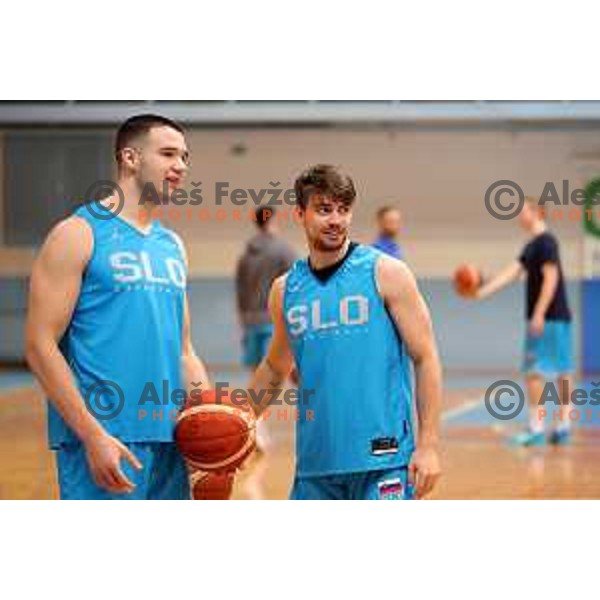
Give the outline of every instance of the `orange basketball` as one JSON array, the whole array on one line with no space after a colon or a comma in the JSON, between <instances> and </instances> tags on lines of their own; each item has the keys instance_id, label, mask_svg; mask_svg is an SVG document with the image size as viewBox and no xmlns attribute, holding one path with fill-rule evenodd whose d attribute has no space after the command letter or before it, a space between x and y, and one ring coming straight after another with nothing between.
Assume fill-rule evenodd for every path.
<instances>
[{"instance_id":1,"label":"orange basketball","mask_svg":"<svg viewBox=\"0 0 600 600\"><path fill-rule=\"evenodd\" d=\"M219 397L214 390L208 390L198 396L189 398L178 418L175 430L175 441L182 454L193 467L205 471L213 471L237 468L255 450L255 416L247 402L242 406L234 405L227 394L220 393Z\"/></svg>"},{"instance_id":2,"label":"orange basketball","mask_svg":"<svg viewBox=\"0 0 600 600\"><path fill-rule=\"evenodd\" d=\"M454 274L454 288L459 295L465 297L473 297L481 285L482 280L481 275L478 269L472 265L468 264L463 264L457 268Z\"/></svg>"},{"instance_id":3,"label":"orange basketball","mask_svg":"<svg viewBox=\"0 0 600 600\"><path fill-rule=\"evenodd\" d=\"M234 481L235 471L218 471L210 472L199 470L193 470L190 476L190 484L192 491L193 500L228 500L232 492Z\"/></svg>"}]
</instances>

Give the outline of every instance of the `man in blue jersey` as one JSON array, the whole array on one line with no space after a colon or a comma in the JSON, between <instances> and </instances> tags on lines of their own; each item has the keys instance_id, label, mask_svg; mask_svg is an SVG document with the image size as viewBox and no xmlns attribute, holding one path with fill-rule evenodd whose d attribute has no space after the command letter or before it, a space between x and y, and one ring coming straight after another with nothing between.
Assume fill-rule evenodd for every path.
<instances>
[{"instance_id":1,"label":"man in blue jersey","mask_svg":"<svg viewBox=\"0 0 600 600\"><path fill-rule=\"evenodd\" d=\"M280 387L295 360L299 377L299 398L311 400L299 404L296 443L296 473L291 497L295 499L386 499L425 498L431 493L440 475L439 446L439 419L441 400L441 370L429 313L410 270L404 264L372 248L351 242L348 236L356 194L352 179L335 167L319 164L303 172L295 182L297 206L309 248L309 258L297 261L289 271L274 282L269 300L275 329L268 353L258 368L250 385L256 399L264 391ZM409 362L414 364L418 426L415 445L412 417L414 410ZM259 414L275 395L271 391L256 407Z\"/></svg>"},{"instance_id":2,"label":"man in blue jersey","mask_svg":"<svg viewBox=\"0 0 600 600\"><path fill-rule=\"evenodd\" d=\"M187 263L181 239L153 218L154 199L148 194L140 204L141 193L152 188L161 196L180 187L188 170L189 156L182 127L170 120L154 115L140 115L125 122L118 131L115 148L119 183L124 199L122 210L116 215L117 197L80 208L50 231L32 269L26 332L26 359L49 398L49 435L51 448L55 450L61 499L189 499L190 495L185 464L173 443L174 415L180 407L183 391L207 383L207 372L192 348L186 292Z\"/></svg>"}]
</instances>

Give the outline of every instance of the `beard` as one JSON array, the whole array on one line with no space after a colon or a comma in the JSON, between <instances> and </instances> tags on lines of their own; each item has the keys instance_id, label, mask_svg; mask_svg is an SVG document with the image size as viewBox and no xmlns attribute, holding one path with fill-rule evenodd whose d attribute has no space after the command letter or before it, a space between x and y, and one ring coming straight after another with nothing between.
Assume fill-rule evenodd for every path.
<instances>
[{"instance_id":1,"label":"beard","mask_svg":"<svg viewBox=\"0 0 600 600\"><path fill-rule=\"evenodd\" d=\"M334 239L324 234L317 235L312 241L312 245L314 249L320 252L338 252L345 244L348 238L347 232L343 231L339 231Z\"/></svg>"}]
</instances>

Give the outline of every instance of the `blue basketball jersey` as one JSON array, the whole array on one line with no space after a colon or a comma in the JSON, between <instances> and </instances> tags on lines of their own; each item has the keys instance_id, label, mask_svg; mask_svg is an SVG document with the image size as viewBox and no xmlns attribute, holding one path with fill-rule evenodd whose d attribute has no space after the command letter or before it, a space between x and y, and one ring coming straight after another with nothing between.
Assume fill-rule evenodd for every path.
<instances>
[{"instance_id":1,"label":"blue basketball jersey","mask_svg":"<svg viewBox=\"0 0 600 600\"><path fill-rule=\"evenodd\" d=\"M76 383L83 397L88 399L88 407L109 433L126 442L172 441L175 413L182 400L171 393L183 385L181 370L182 335L187 272L183 248L178 237L156 220L148 233L142 233L119 217L104 220L94 216L83 205L74 214L86 220L93 232L93 252L82 278L80 294L69 325L60 343L61 350L72 370ZM77 440L53 406L49 404L49 440L52 448ZM122 393L122 407L119 396L118 388Z\"/></svg>"},{"instance_id":2,"label":"blue basketball jersey","mask_svg":"<svg viewBox=\"0 0 600 600\"><path fill-rule=\"evenodd\" d=\"M412 392L410 362L403 342L395 327L376 285L376 263L383 254L372 248L358 244L337 271L323 283L313 274L306 259L296 262L287 275L284 296L284 314L288 336L300 377L300 398L307 398L307 403L300 406L296 438L297 476L310 476L367 471L407 465L414 448L412 418Z\"/></svg>"}]
</instances>

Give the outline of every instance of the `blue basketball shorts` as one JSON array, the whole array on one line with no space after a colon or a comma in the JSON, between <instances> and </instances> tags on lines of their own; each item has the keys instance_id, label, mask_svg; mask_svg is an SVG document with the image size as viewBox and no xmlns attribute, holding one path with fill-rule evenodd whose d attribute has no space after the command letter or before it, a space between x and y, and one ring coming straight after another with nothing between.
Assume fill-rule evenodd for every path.
<instances>
[{"instance_id":1,"label":"blue basketball shorts","mask_svg":"<svg viewBox=\"0 0 600 600\"><path fill-rule=\"evenodd\" d=\"M187 470L183 459L174 443L159 442L139 443L125 443L142 464L142 469L138 471L124 458L121 462L121 468L125 474L136 486L132 493L121 494L113 493L97 486L93 478L87 462L85 450L81 444L73 444L60 447L56 452L56 458L61 500L189 500L191 497Z\"/></svg>"},{"instance_id":2,"label":"blue basketball shorts","mask_svg":"<svg viewBox=\"0 0 600 600\"><path fill-rule=\"evenodd\" d=\"M568 374L574 371L572 328L571 322L563 321L546 321L543 334L539 336L533 336L528 331L525 341L525 349L522 369L524 374L529 375L537 374L546 377L555 377L562 374Z\"/></svg>"},{"instance_id":3,"label":"blue basketball shorts","mask_svg":"<svg viewBox=\"0 0 600 600\"><path fill-rule=\"evenodd\" d=\"M291 500L405 500L412 499L414 494L412 487L408 482L408 471L406 467L388 469L355 473L319 476L296 476L290 496Z\"/></svg>"}]
</instances>

